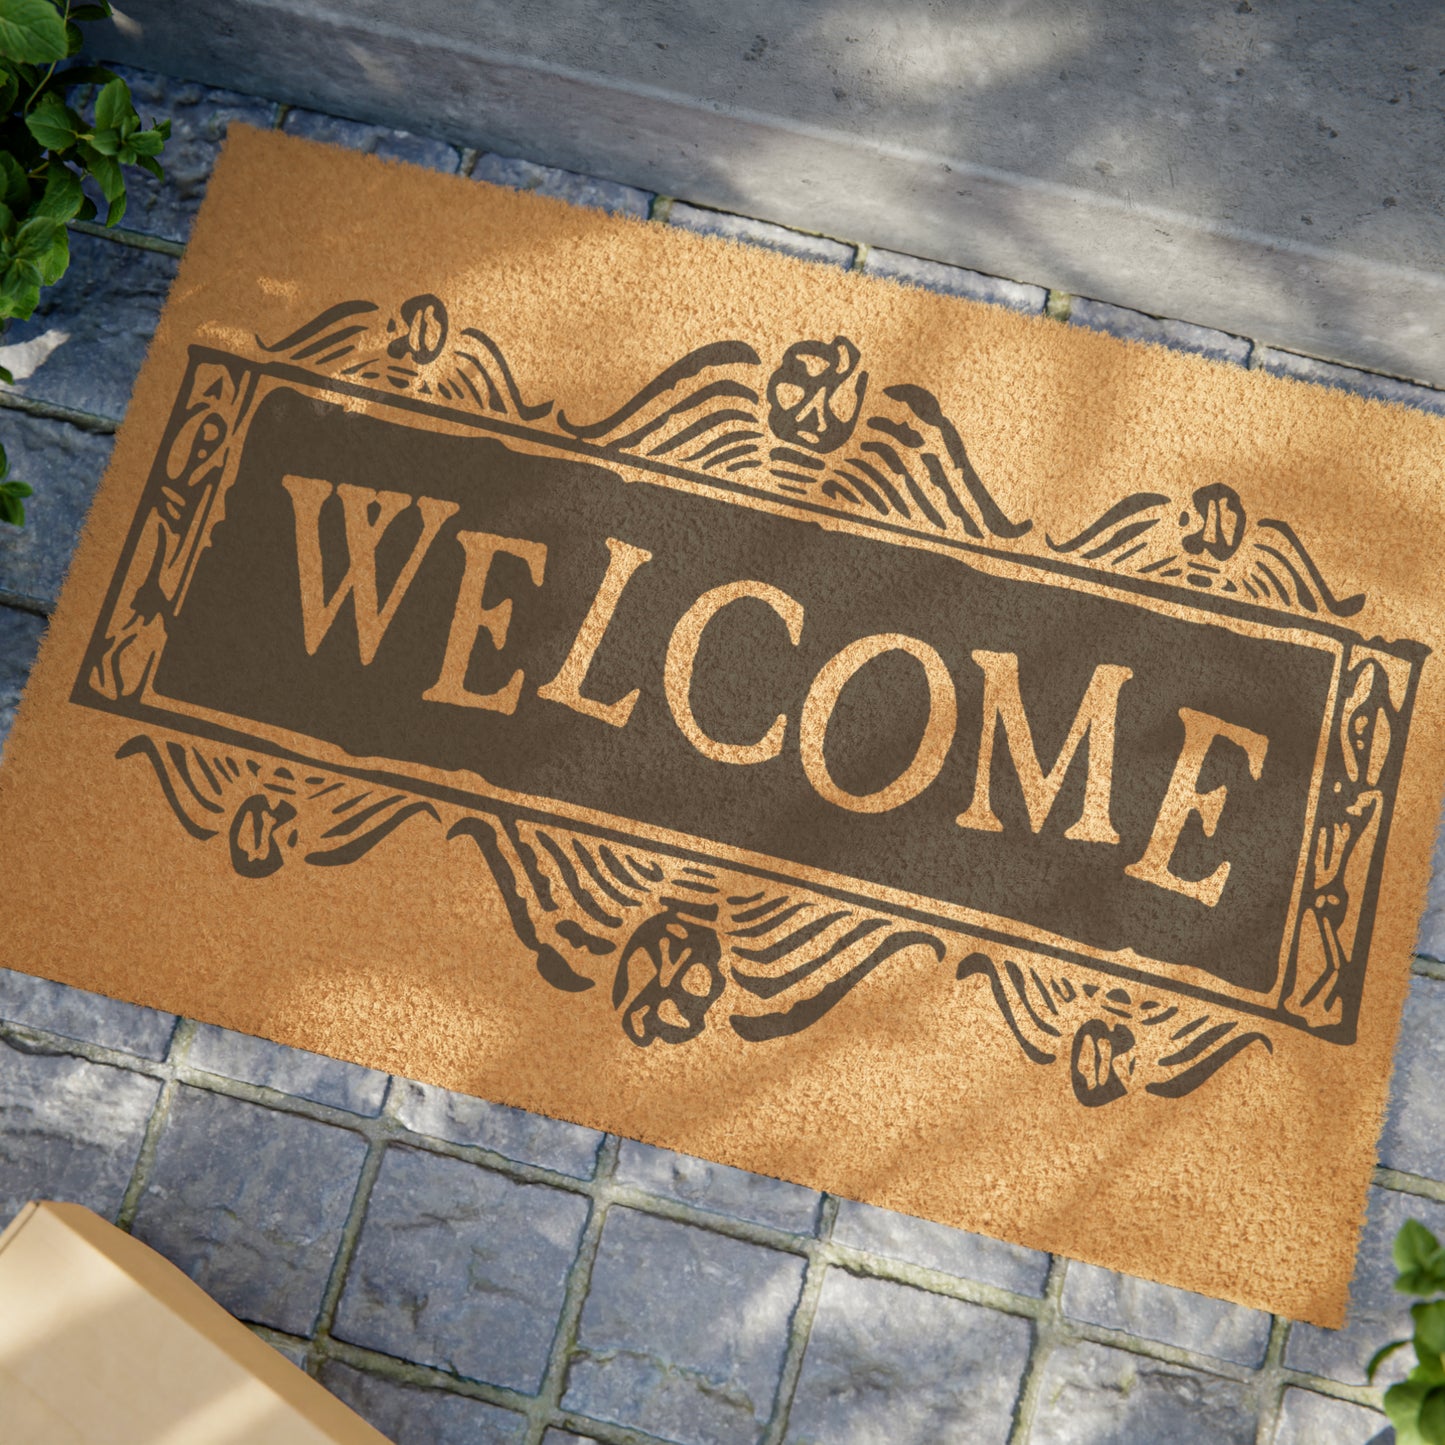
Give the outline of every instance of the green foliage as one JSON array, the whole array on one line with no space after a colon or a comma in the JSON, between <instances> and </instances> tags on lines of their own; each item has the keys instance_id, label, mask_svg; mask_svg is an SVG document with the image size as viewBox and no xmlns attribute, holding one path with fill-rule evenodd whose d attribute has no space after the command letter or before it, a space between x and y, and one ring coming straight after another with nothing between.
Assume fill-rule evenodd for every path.
<instances>
[{"instance_id":1,"label":"green foliage","mask_svg":"<svg viewBox=\"0 0 1445 1445\"><path fill-rule=\"evenodd\" d=\"M1402 1227L1393 1245L1393 1258L1398 1271L1395 1289L1423 1300L1411 1307L1414 1336L1392 1342L1376 1352L1369 1363L1367 1377L1371 1382L1382 1361L1406 1345L1413 1345L1417 1362L1407 1379L1386 1390L1383 1403L1397 1434L1398 1445L1445 1445L1445 1297L1445 1249L1432 1233L1413 1219Z\"/></svg>"},{"instance_id":2,"label":"green foliage","mask_svg":"<svg viewBox=\"0 0 1445 1445\"><path fill-rule=\"evenodd\" d=\"M106 205L104 224L113 227L123 218L126 204L125 165L139 166L160 180L164 174L158 158L171 129L169 120L144 129L125 81L99 66L56 67L80 51L83 39L79 24L110 16L110 2L74 5L68 0L0 0L0 326L10 318L29 319L39 301L41 289L58 281L69 265L68 222L95 220L99 210L81 187L85 177L94 181ZM0 466L0 522L20 525L25 515L20 499L31 494L23 482L4 480L8 464ZM77 85L98 85L90 121L68 105L65 97ZM0 366L0 379L9 384L14 378Z\"/></svg>"}]
</instances>

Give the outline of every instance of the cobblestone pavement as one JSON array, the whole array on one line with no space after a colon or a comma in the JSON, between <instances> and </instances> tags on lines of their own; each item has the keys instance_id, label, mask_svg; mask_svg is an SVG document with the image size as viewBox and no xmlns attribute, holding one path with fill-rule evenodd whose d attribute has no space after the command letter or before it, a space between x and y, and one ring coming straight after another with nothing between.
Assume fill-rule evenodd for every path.
<instances>
[{"instance_id":1,"label":"cobblestone pavement","mask_svg":"<svg viewBox=\"0 0 1445 1445\"><path fill-rule=\"evenodd\" d=\"M1284 1445L1360 1445L1392 1438L1362 1368L1377 1344L1407 1330L1405 1299L1393 1293L1389 1239L1408 1215L1445 1230L1445 889L1439 885L1422 931L1347 1330L1332 1333L241 1036L0 970L0 1225L32 1196L79 1200L163 1251L255 1330L402 1445L477 1442L886 1445L1232 1442ZM0 399L0 432L18 473L37 486L28 527L0 534L0 738L2 742L226 125L235 118L877 274L1443 413L1445 394L1269 349L1246 340L1019 283L728 216L618 185L149 75L131 75L141 112L173 119L165 188L141 177L122 232L77 226L74 266L31 322L11 327L2 350L18 380Z\"/></svg>"}]
</instances>

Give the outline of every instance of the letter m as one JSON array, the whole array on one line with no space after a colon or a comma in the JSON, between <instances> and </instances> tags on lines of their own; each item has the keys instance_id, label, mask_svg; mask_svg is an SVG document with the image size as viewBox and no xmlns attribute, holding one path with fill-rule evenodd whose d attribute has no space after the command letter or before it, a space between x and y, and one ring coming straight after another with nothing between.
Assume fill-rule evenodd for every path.
<instances>
[{"instance_id":1,"label":"letter m","mask_svg":"<svg viewBox=\"0 0 1445 1445\"><path fill-rule=\"evenodd\" d=\"M1116 844L1121 840L1109 819L1118 699L1123 683L1132 676L1131 668L1103 663L1096 668L1051 772L1044 774L1021 698L1017 655L979 650L970 655L985 673L983 718L974 795L968 810L957 818L958 826L992 832L1004 831L991 805L992 764L997 728L1001 721L1034 834L1042 831L1081 743L1088 736L1087 774L1082 815L1063 835L1071 840Z\"/></svg>"},{"instance_id":2,"label":"letter m","mask_svg":"<svg viewBox=\"0 0 1445 1445\"><path fill-rule=\"evenodd\" d=\"M422 520L422 531L383 605L378 598L377 547L390 524L414 501L406 494L343 484L336 488L342 507L347 555L345 572L329 600L325 596L320 528L321 510L333 491L331 482L288 474L282 481L293 503L304 637L308 656L316 653L347 597L352 597L361 664L370 664L426 553L444 522L460 509L457 504L423 497L416 501Z\"/></svg>"}]
</instances>

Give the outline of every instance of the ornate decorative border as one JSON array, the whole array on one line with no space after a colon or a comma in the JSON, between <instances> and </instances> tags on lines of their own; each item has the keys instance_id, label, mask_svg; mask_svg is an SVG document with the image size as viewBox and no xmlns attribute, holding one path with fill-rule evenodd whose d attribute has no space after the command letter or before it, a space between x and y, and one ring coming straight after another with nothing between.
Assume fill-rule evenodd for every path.
<instances>
[{"instance_id":1,"label":"ornate decorative border","mask_svg":"<svg viewBox=\"0 0 1445 1445\"><path fill-rule=\"evenodd\" d=\"M1214 482L1180 502L1155 492L1127 496L1072 539L1023 542L1033 523L1009 519L988 492L936 396L915 384L874 385L850 339L797 341L771 368L740 340L705 345L672 364L609 417L577 423L552 402L526 402L498 344L476 328L455 329L437 296L417 295L392 312L358 299L334 306L250 359L196 350L73 699L134 716L188 582L223 512L263 368L294 368L309 381L427 408L504 420L634 466L657 461L695 476L899 530L1030 558L1053 557L1105 582L1123 576L1194 607L1207 595L1282 625L1355 616L1365 597L1337 597L1288 523L1249 519L1238 491ZM479 810L239 746L207 744L182 724L183 739L140 733L116 754L147 759L181 825L197 840L225 839L234 872L260 880L294 858L319 867L353 862L407 821L425 815L475 846L548 985L580 994L610 974L610 1001L625 1035L639 1046L697 1038L721 1002L733 1033L753 1043L782 1038L813 1025L896 952L922 947L961 980L982 975L1026 1058L1040 1065L1066 1060L1075 1098L1094 1107L1139 1090L1171 1098L1190 1093L1245 1048L1274 1045L1247 1010L1162 983L1112 979L1106 969L1051 960L1036 950L987 945L956 926L926 926L800 885L506 808ZM1296 931L1275 1021L1348 1043L1373 920L1373 900L1423 647L1346 636L1344 671Z\"/></svg>"}]
</instances>

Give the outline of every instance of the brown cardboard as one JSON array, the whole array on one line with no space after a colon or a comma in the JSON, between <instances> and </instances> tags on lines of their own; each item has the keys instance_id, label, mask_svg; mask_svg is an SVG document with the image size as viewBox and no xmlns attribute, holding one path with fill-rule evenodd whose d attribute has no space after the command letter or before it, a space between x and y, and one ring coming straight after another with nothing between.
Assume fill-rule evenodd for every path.
<instances>
[{"instance_id":1,"label":"brown cardboard","mask_svg":"<svg viewBox=\"0 0 1445 1445\"><path fill-rule=\"evenodd\" d=\"M27 1205L0 1236L0 1420L9 1445L238 1445L251 1440L273 1445L384 1445L384 1437L224 1311L179 1270L146 1246L77 1204L38 1202Z\"/></svg>"},{"instance_id":2,"label":"brown cardboard","mask_svg":"<svg viewBox=\"0 0 1445 1445\"><path fill-rule=\"evenodd\" d=\"M220 162L0 769L0 863L10 884L4 963L74 984L1322 1324L1341 1321L1445 775L1441 712L1441 423L1407 411L680 232L238 129Z\"/></svg>"}]
</instances>

